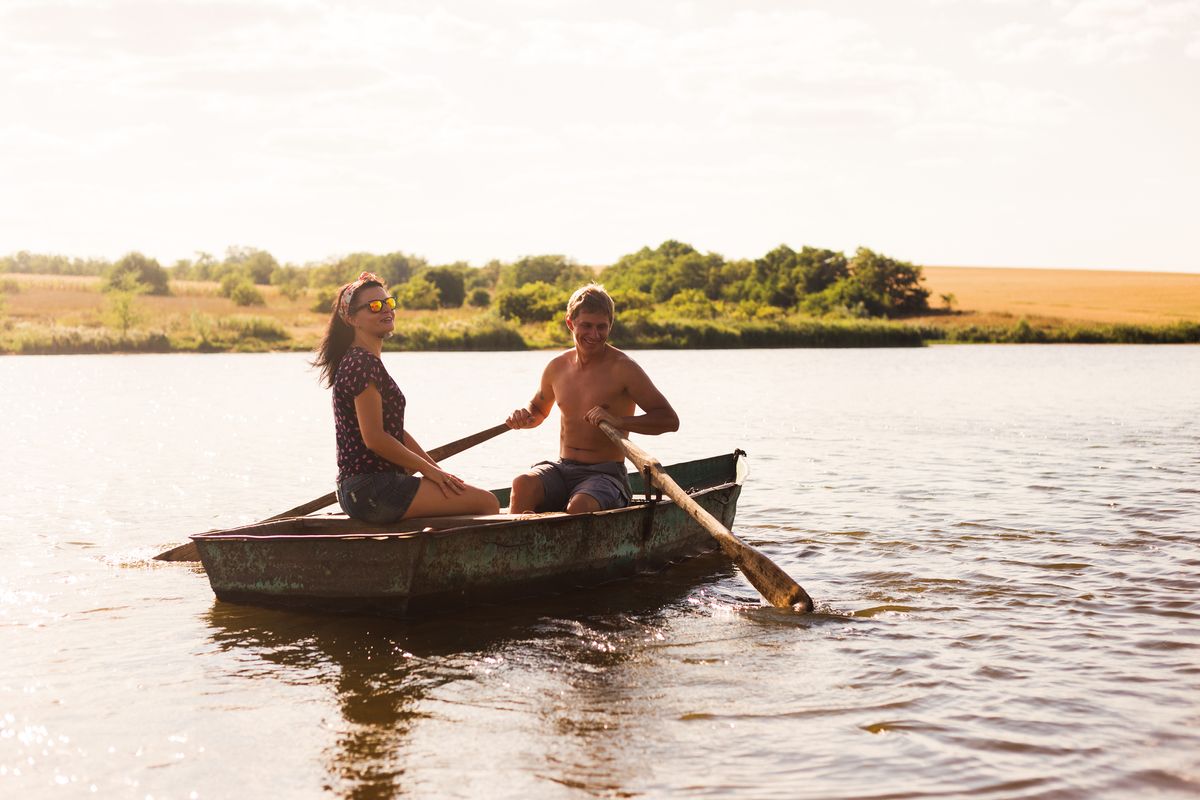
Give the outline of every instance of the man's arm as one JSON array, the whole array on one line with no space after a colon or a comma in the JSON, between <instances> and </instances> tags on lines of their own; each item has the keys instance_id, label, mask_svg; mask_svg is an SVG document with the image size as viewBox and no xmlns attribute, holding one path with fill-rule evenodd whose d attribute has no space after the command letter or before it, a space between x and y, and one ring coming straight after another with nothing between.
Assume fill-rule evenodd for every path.
<instances>
[{"instance_id":1,"label":"man's arm","mask_svg":"<svg viewBox=\"0 0 1200 800\"><path fill-rule=\"evenodd\" d=\"M604 420L620 430L647 435L656 435L679 430L679 418L670 403L636 362L629 359L622 365L621 374L625 381L625 388L636 404L644 413L639 415L616 417L609 413L607 409L597 406L588 411L584 417L590 424L597 425Z\"/></svg>"},{"instance_id":2,"label":"man's arm","mask_svg":"<svg viewBox=\"0 0 1200 800\"><path fill-rule=\"evenodd\" d=\"M554 362L546 367L543 373L538 391L527 405L512 412L507 419L506 423L510 429L525 429L537 427L546 419L555 402L555 395L551 375Z\"/></svg>"}]
</instances>

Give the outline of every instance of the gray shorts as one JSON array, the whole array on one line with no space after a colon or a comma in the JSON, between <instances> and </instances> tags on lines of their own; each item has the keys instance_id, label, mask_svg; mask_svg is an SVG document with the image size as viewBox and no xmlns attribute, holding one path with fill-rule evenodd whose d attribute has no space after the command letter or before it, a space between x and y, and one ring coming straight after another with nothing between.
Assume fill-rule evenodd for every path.
<instances>
[{"instance_id":1,"label":"gray shorts","mask_svg":"<svg viewBox=\"0 0 1200 800\"><path fill-rule=\"evenodd\" d=\"M629 504L632 492L623 462L605 462L589 464L569 459L561 459L557 461L544 461L533 465L530 472L539 476L544 492L544 500L536 510L540 512L565 510L570 497L580 493L589 495L599 503L602 510L621 508Z\"/></svg>"},{"instance_id":2,"label":"gray shorts","mask_svg":"<svg viewBox=\"0 0 1200 800\"><path fill-rule=\"evenodd\" d=\"M392 523L403 518L414 498L420 483L420 478L400 472L383 472L349 477L339 482L337 489L337 497L344 512L352 518L371 523Z\"/></svg>"}]
</instances>

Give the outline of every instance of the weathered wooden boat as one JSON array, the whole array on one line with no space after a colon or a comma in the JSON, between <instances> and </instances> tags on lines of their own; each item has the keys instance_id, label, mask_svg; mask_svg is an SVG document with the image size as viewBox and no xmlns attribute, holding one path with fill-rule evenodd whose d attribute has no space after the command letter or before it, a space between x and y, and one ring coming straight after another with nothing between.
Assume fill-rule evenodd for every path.
<instances>
[{"instance_id":1,"label":"weathered wooden boat","mask_svg":"<svg viewBox=\"0 0 1200 800\"><path fill-rule=\"evenodd\" d=\"M664 568L671 563L717 549L713 536L669 499L647 492L642 475L630 473L635 502L627 508L574 516L561 513L518 515L463 516L413 519L387 526L366 524L338 514L287 518L191 536L219 600L258 605L413 614L429 610L595 585ZM732 526L744 474L744 453L740 452L665 467L665 471L704 509L728 528ZM502 507L507 506L509 489L495 491Z\"/></svg>"}]
</instances>

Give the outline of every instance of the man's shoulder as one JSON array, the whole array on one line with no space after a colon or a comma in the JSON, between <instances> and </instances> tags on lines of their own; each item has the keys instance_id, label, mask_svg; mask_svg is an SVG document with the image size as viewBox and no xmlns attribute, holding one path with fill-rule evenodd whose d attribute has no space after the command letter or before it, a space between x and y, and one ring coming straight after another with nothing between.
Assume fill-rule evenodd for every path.
<instances>
[{"instance_id":1,"label":"man's shoulder","mask_svg":"<svg viewBox=\"0 0 1200 800\"><path fill-rule=\"evenodd\" d=\"M636 361L627 353L609 344L609 353L610 365L614 370L623 371L632 369L641 370Z\"/></svg>"},{"instance_id":2,"label":"man's shoulder","mask_svg":"<svg viewBox=\"0 0 1200 800\"><path fill-rule=\"evenodd\" d=\"M573 363L575 352L573 348L561 352L554 356L548 363L546 369L547 371L558 370Z\"/></svg>"}]
</instances>

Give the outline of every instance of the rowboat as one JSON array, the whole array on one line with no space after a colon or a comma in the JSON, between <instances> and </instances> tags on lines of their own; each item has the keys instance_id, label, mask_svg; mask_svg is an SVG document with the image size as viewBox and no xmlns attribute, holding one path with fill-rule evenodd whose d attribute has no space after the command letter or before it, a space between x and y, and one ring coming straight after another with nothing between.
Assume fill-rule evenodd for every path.
<instances>
[{"instance_id":1,"label":"rowboat","mask_svg":"<svg viewBox=\"0 0 1200 800\"><path fill-rule=\"evenodd\" d=\"M337 514L292 517L192 535L215 595L222 601L264 606L411 614L595 585L648 572L718 548L711 533L671 500L646 489L642 474L629 474L635 501L626 508L581 515L558 513L443 517L406 520L389 525L371 525ZM732 527L745 470L745 453L740 451L662 468L698 504L727 528ZM502 508L509 504L509 489L494 490Z\"/></svg>"}]
</instances>

